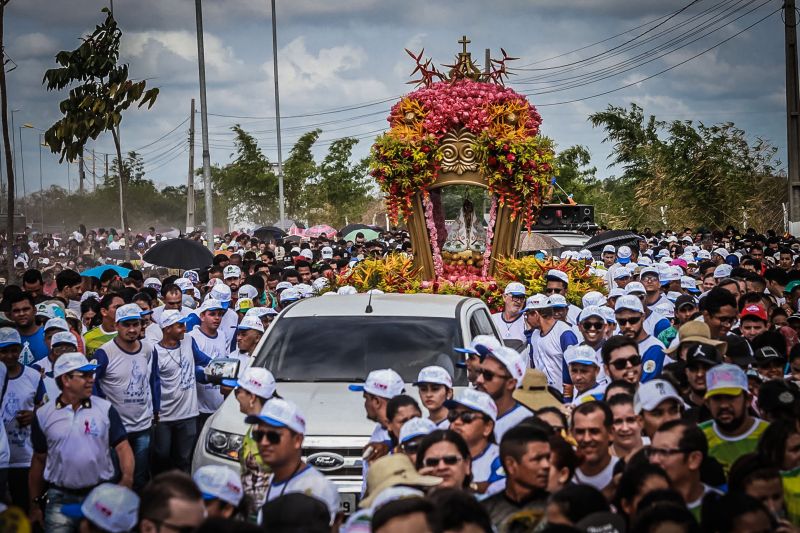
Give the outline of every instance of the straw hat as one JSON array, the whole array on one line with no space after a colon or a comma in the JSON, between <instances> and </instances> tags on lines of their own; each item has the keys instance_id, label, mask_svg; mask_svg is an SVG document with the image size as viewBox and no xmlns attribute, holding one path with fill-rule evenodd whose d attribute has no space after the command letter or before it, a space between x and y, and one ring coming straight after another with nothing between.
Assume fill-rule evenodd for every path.
<instances>
[{"instance_id":1,"label":"straw hat","mask_svg":"<svg viewBox=\"0 0 800 533\"><path fill-rule=\"evenodd\" d=\"M671 354L677 352L681 344L688 342L695 342L712 346L716 348L720 356L725 355L727 348L727 343L723 341L714 340L710 338L710 330L707 324L704 322L693 320L682 325L679 329L677 337L670 347L663 351L667 354Z\"/></svg>"},{"instance_id":2,"label":"straw hat","mask_svg":"<svg viewBox=\"0 0 800 533\"><path fill-rule=\"evenodd\" d=\"M547 379L545 375L542 371L533 369L527 369L523 378L521 386L513 392L513 398L521 403L534 412L545 407L554 407L563 410L563 404L547 390Z\"/></svg>"},{"instance_id":3,"label":"straw hat","mask_svg":"<svg viewBox=\"0 0 800 533\"><path fill-rule=\"evenodd\" d=\"M408 457L403 454L393 454L379 459L370 465L367 476L367 483L366 496L358 505L362 508L369 508L377 495L387 488L399 485L415 487L431 487L439 484L443 481L440 477L420 475Z\"/></svg>"}]
</instances>

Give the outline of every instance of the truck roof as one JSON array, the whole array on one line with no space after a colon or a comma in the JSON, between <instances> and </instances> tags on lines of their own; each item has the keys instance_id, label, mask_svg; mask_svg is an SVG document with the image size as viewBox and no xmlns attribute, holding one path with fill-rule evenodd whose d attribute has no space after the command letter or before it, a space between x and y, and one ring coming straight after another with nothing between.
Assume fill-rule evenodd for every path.
<instances>
[{"instance_id":1,"label":"truck roof","mask_svg":"<svg viewBox=\"0 0 800 533\"><path fill-rule=\"evenodd\" d=\"M390 294L373 294L371 304L373 309L372 316L402 316L455 318L457 305L471 299L466 297L458 295L410 294ZM368 304L370 295L366 294L355 294L353 295L331 295L302 300L292 305L282 313L282 317L287 318L309 316L336 316L369 315L364 313Z\"/></svg>"}]
</instances>

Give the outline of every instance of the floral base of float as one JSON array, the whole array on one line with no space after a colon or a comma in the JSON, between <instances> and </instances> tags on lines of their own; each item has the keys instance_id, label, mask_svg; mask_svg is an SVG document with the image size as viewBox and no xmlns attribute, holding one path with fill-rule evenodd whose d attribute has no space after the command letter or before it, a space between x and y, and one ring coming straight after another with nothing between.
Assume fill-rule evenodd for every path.
<instances>
[{"instance_id":1,"label":"floral base of float","mask_svg":"<svg viewBox=\"0 0 800 533\"><path fill-rule=\"evenodd\" d=\"M508 283L515 281L524 284L528 294L544 293L546 272L556 268L566 273L569 279L567 301L580 306L583 295L590 291L606 292L604 281L590 273L590 264L584 261L572 260L538 259L532 256L502 260L497 269L496 277L480 279L454 279L439 278L432 280L423 280L420 272L411 258L401 254L392 254L384 258L363 260L346 272L332 277L329 285L323 292L336 291L341 286L353 286L360 292L378 289L387 293L401 293L448 294L479 298L485 302L492 312L501 311L503 306L503 290Z\"/></svg>"}]
</instances>

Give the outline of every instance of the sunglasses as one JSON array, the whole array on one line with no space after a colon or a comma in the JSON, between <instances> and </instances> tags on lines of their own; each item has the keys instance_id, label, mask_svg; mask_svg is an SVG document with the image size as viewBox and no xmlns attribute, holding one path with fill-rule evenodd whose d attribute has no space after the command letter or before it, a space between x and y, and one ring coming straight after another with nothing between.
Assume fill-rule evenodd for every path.
<instances>
[{"instance_id":1,"label":"sunglasses","mask_svg":"<svg viewBox=\"0 0 800 533\"><path fill-rule=\"evenodd\" d=\"M641 356L635 355L625 359L618 359L614 361L609 362L609 365L615 369L620 371L625 369L629 364L634 367L639 366L642 361Z\"/></svg>"},{"instance_id":2,"label":"sunglasses","mask_svg":"<svg viewBox=\"0 0 800 533\"><path fill-rule=\"evenodd\" d=\"M415 454L419 451L421 444L420 440L413 441L407 442L402 445L402 449L405 453L410 454Z\"/></svg>"},{"instance_id":3,"label":"sunglasses","mask_svg":"<svg viewBox=\"0 0 800 533\"><path fill-rule=\"evenodd\" d=\"M468 424L478 419L484 419L484 414L470 411L463 411L459 412L455 411L449 411L447 417L448 420L451 424L458 420L465 424Z\"/></svg>"},{"instance_id":4,"label":"sunglasses","mask_svg":"<svg viewBox=\"0 0 800 533\"><path fill-rule=\"evenodd\" d=\"M561 293L563 289L559 288L546 288L544 291L545 294L559 294Z\"/></svg>"},{"instance_id":5,"label":"sunglasses","mask_svg":"<svg viewBox=\"0 0 800 533\"><path fill-rule=\"evenodd\" d=\"M508 380L511 376L507 374L498 374L492 371L480 368L478 368L475 372L478 376L482 375L485 381L492 381L496 377L500 377Z\"/></svg>"},{"instance_id":6,"label":"sunglasses","mask_svg":"<svg viewBox=\"0 0 800 533\"><path fill-rule=\"evenodd\" d=\"M641 317L633 317L629 318L618 318L616 319L619 326L631 325L635 325L641 321Z\"/></svg>"},{"instance_id":7,"label":"sunglasses","mask_svg":"<svg viewBox=\"0 0 800 533\"><path fill-rule=\"evenodd\" d=\"M581 323L581 327L587 330L600 330L604 329L606 323L602 322L593 322L585 321Z\"/></svg>"},{"instance_id":8,"label":"sunglasses","mask_svg":"<svg viewBox=\"0 0 800 533\"><path fill-rule=\"evenodd\" d=\"M424 462L425 466L431 468L436 467L442 462L448 466L453 466L459 463L462 459L461 457L454 455L448 455L450 456L436 457L431 457L425 458Z\"/></svg>"},{"instance_id":9,"label":"sunglasses","mask_svg":"<svg viewBox=\"0 0 800 533\"><path fill-rule=\"evenodd\" d=\"M266 437L268 442L273 445L280 443L281 439L281 435L279 432L272 430L254 430L250 433L252 437L256 443L260 443Z\"/></svg>"}]
</instances>

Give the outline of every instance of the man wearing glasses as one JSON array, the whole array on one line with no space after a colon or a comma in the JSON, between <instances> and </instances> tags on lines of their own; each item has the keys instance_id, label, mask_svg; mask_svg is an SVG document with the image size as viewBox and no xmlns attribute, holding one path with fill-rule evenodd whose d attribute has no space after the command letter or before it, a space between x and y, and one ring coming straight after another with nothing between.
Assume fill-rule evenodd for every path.
<instances>
[{"instance_id":1,"label":"man wearing glasses","mask_svg":"<svg viewBox=\"0 0 800 533\"><path fill-rule=\"evenodd\" d=\"M671 304L661 289L661 277L658 269L649 265L641 270L639 279L645 289L646 294L644 304L651 308L654 307L663 301Z\"/></svg>"},{"instance_id":2,"label":"man wearing glasses","mask_svg":"<svg viewBox=\"0 0 800 533\"><path fill-rule=\"evenodd\" d=\"M488 394L494 402L497 408L497 414L494 432L496 438L499 442L505 432L516 425L524 419L534 414L512 396L514 391L521 386L523 377L527 368L522 355L512 349L502 346L483 356L475 385L478 391Z\"/></svg>"},{"instance_id":3,"label":"man wearing glasses","mask_svg":"<svg viewBox=\"0 0 800 533\"><path fill-rule=\"evenodd\" d=\"M555 269L550 269L546 275L546 285L544 291L546 296L551 297L556 294L563 296L566 300L569 278L565 272ZM581 309L574 305L568 303L566 319L571 325L577 322Z\"/></svg>"},{"instance_id":4,"label":"man wearing glasses","mask_svg":"<svg viewBox=\"0 0 800 533\"><path fill-rule=\"evenodd\" d=\"M305 418L294 403L278 398L273 398L265 403L259 415L246 416L245 423L258 425L251 432L251 436L257 444L262 460L272 469L273 475L267 490L266 501L271 501L287 493L303 493L322 500L327 505L332 521L339 509L339 496L336 488L322 473L305 463L302 458L302 448L306 426Z\"/></svg>"},{"instance_id":5,"label":"man wearing glasses","mask_svg":"<svg viewBox=\"0 0 800 533\"><path fill-rule=\"evenodd\" d=\"M31 524L38 524L49 532L64 532L73 530L78 524L61 513L62 505L80 503L94 487L113 478L116 472L110 451L113 447L118 458L121 475L119 485L131 487L133 481L134 459L121 418L110 402L92 395L96 365L89 362L83 354L74 352L61 355L54 364L53 374L61 394L36 411L31 429L34 454L29 478L31 499L30 516ZM45 501L47 505L43 515L42 505ZM46 483L50 486L45 492Z\"/></svg>"},{"instance_id":6,"label":"man wearing glasses","mask_svg":"<svg viewBox=\"0 0 800 533\"><path fill-rule=\"evenodd\" d=\"M642 373L642 361L638 349L638 343L634 340L620 335L616 335L609 338L605 343L601 351L602 358L607 376L611 382L620 380L625 381L637 387L639 386Z\"/></svg>"},{"instance_id":7,"label":"man wearing glasses","mask_svg":"<svg viewBox=\"0 0 800 533\"><path fill-rule=\"evenodd\" d=\"M615 306L615 317L622 335L637 342L639 354L642 358L642 371L641 382L644 383L660 375L665 360L664 347L658 340L647 333L644 328L644 322L645 312L641 301L638 297L631 295L625 295L618 299Z\"/></svg>"},{"instance_id":8,"label":"man wearing glasses","mask_svg":"<svg viewBox=\"0 0 800 533\"><path fill-rule=\"evenodd\" d=\"M532 367L543 371L547 377L549 385L559 391L563 391L566 396L571 398L571 385L564 375L568 375L565 368L563 355L568 346L578 345L578 339L571 327L567 323L557 320L554 313L553 303L549 297L546 302L542 303L536 310L539 316L539 329L534 330L531 336L531 359Z\"/></svg>"},{"instance_id":9,"label":"man wearing glasses","mask_svg":"<svg viewBox=\"0 0 800 533\"><path fill-rule=\"evenodd\" d=\"M477 486L477 492L483 494L494 494L505 489L505 474L502 469L499 456L499 449L494 437L494 428L497 415L497 407L489 395L475 390L464 389L453 399L445 403L450 409L448 416L450 423L450 429L462 436L467 444L472 461L471 465L473 480Z\"/></svg>"},{"instance_id":10,"label":"man wearing glasses","mask_svg":"<svg viewBox=\"0 0 800 533\"><path fill-rule=\"evenodd\" d=\"M522 312L526 301L526 291L525 287L522 283L512 282L506 286L503 297L504 307L502 312L492 314L491 317L502 339L518 339L524 343L526 340L525 332L526 326L524 313Z\"/></svg>"},{"instance_id":11,"label":"man wearing glasses","mask_svg":"<svg viewBox=\"0 0 800 533\"><path fill-rule=\"evenodd\" d=\"M659 427L652 439L651 446L646 449L646 454L650 462L659 466L664 469L670 479L672 486L683 498L687 507L699 522L701 518L702 498L709 492L719 492L701 482L701 467L708 453L708 444L702 430L696 424L683 420L672 420Z\"/></svg>"}]
</instances>

